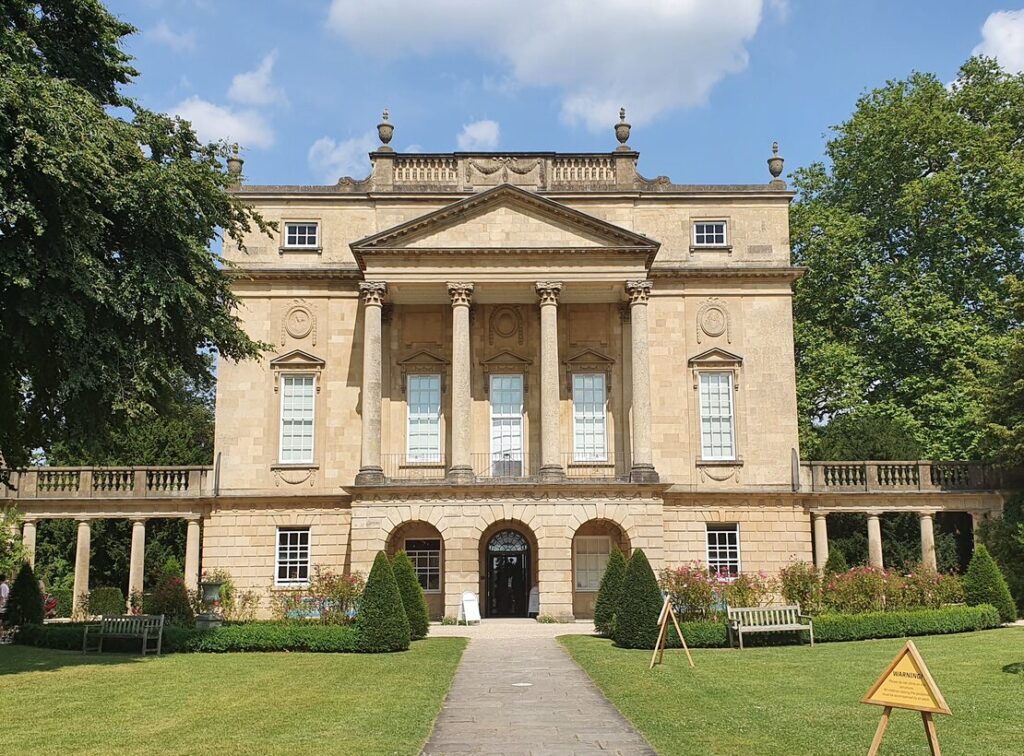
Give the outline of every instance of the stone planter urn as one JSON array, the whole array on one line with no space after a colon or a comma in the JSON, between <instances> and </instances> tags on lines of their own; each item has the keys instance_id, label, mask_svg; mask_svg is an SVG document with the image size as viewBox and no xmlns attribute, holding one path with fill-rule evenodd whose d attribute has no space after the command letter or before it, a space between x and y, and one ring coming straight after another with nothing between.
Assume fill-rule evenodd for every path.
<instances>
[{"instance_id":1,"label":"stone planter urn","mask_svg":"<svg viewBox=\"0 0 1024 756\"><path fill-rule=\"evenodd\" d=\"M220 599L220 590L224 582L220 581L201 582L203 593L203 600L204 604L211 606L217 603Z\"/></svg>"},{"instance_id":2,"label":"stone planter urn","mask_svg":"<svg viewBox=\"0 0 1024 756\"><path fill-rule=\"evenodd\" d=\"M196 625L197 629L204 630L219 627L223 622L223 617L214 611L220 602L220 590L224 582L220 581L201 582L202 596L206 611L196 616Z\"/></svg>"}]
</instances>

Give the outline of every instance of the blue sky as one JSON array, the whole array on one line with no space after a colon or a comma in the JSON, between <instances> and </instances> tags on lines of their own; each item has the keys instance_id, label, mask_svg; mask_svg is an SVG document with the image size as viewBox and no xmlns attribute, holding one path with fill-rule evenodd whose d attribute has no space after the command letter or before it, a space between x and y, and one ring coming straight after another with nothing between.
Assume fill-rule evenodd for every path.
<instances>
[{"instance_id":1,"label":"blue sky","mask_svg":"<svg viewBox=\"0 0 1024 756\"><path fill-rule=\"evenodd\" d=\"M947 82L976 48L996 56L1007 69L1024 70L1024 11L1019 4L978 0L858 0L359 0L107 0L112 12L140 29L127 46L142 74L127 92L151 109L187 115L205 139L225 138L243 143L249 183L334 183L340 175L365 176L368 164L364 154L376 145L375 126L385 105L397 130L392 144L397 150L450 151L461 149L608 151L616 146L612 130L620 104L626 107L644 176L667 175L679 182L720 183L766 182L771 141L779 140L788 171L821 158L827 129L847 118L861 92L916 70L933 72Z\"/></svg>"}]
</instances>

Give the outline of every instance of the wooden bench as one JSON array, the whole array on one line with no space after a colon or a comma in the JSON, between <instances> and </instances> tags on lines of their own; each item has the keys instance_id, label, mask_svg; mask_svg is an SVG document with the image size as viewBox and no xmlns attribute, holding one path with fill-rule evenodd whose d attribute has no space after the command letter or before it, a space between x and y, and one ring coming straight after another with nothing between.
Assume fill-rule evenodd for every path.
<instances>
[{"instance_id":1,"label":"wooden bench","mask_svg":"<svg viewBox=\"0 0 1024 756\"><path fill-rule=\"evenodd\" d=\"M100 622L86 626L83 635L83 653L90 651L102 651L103 641L107 638L141 639L142 644L142 656L154 650L159 657L162 647L162 632L164 624L164 615L106 615L100 618ZM90 648L90 639L97 639L96 648ZM155 643L155 648L150 647L150 643Z\"/></svg>"},{"instance_id":2,"label":"wooden bench","mask_svg":"<svg viewBox=\"0 0 1024 756\"><path fill-rule=\"evenodd\" d=\"M750 608L744 607L728 607L728 630L730 647L732 647L734 638L738 639L739 649L743 650L743 635L747 633L782 632L808 632L810 636L810 646L814 646L813 621L810 616L801 614L799 605Z\"/></svg>"}]
</instances>

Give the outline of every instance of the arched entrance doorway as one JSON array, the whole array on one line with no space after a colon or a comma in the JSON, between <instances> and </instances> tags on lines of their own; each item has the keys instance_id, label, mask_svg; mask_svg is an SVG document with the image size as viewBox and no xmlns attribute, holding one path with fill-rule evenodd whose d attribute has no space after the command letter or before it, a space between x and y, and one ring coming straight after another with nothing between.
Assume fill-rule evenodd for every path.
<instances>
[{"instance_id":1,"label":"arched entrance doorway","mask_svg":"<svg viewBox=\"0 0 1024 756\"><path fill-rule=\"evenodd\" d=\"M618 524L612 521L603 519L594 519L582 524L574 534L572 548L573 592L573 614L578 619L586 619L593 618L598 590L611 550L617 547L627 558L630 554L630 541L624 529Z\"/></svg>"},{"instance_id":2,"label":"arched entrance doorway","mask_svg":"<svg viewBox=\"0 0 1024 756\"><path fill-rule=\"evenodd\" d=\"M528 617L530 591L535 582L534 569L535 550L530 538L523 531L507 525L488 533L483 541L485 612L488 617Z\"/></svg>"},{"instance_id":3,"label":"arched entrance doorway","mask_svg":"<svg viewBox=\"0 0 1024 756\"><path fill-rule=\"evenodd\" d=\"M437 528L428 522L418 521L407 521L394 529L388 537L385 549L391 559L399 550L404 550L410 558L427 602L430 619L439 620L443 617L445 605L444 600L444 572L445 552L443 538Z\"/></svg>"}]
</instances>

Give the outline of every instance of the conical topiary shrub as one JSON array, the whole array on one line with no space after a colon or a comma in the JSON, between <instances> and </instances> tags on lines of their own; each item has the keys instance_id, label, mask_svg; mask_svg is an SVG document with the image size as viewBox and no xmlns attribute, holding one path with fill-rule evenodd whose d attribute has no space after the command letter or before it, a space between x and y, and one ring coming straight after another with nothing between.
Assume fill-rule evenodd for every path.
<instances>
[{"instance_id":1,"label":"conical topiary shrub","mask_svg":"<svg viewBox=\"0 0 1024 756\"><path fill-rule=\"evenodd\" d=\"M42 624L44 616L43 600L36 577L30 565L26 562L21 567L9 592L6 613L4 617L5 624L11 625Z\"/></svg>"},{"instance_id":2,"label":"conical topiary shrub","mask_svg":"<svg viewBox=\"0 0 1024 756\"><path fill-rule=\"evenodd\" d=\"M660 590L654 573L642 549L637 549L630 558L623 579L615 615L614 640L616 645L625 648L653 649L656 645L658 632L658 620L663 602Z\"/></svg>"},{"instance_id":3,"label":"conical topiary shrub","mask_svg":"<svg viewBox=\"0 0 1024 756\"><path fill-rule=\"evenodd\" d=\"M412 562L405 551L399 551L393 559L392 566L395 578L408 621L411 639L415 640L424 638L428 635L429 620L427 603Z\"/></svg>"},{"instance_id":4,"label":"conical topiary shrub","mask_svg":"<svg viewBox=\"0 0 1024 756\"><path fill-rule=\"evenodd\" d=\"M627 565L626 560L621 551L616 546L612 551L602 577L595 605L594 616L595 629L601 635L607 637L613 637L614 629L614 619L622 583L626 570Z\"/></svg>"},{"instance_id":5,"label":"conical topiary shrub","mask_svg":"<svg viewBox=\"0 0 1024 756\"><path fill-rule=\"evenodd\" d=\"M1016 607L1009 590L1006 580L992 556L984 545L978 545L962 580L965 598L968 605L990 604L996 608L1002 622L1013 622L1017 616Z\"/></svg>"},{"instance_id":6,"label":"conical topiary shrub","mask_svg":"<svg viewBox=\"0 0 1024 756\"><path fill-rule=\"evenodd\" d=\"M828 557L824 566L824 573L827 575L845 573L849 571L849 567L847 561L843 552L839 548L834 548L829 551Z\"/></svg>"},{"instance_id":7,"label":"conical topiary shrub","mask_svg":"<svg viewBox=\"0 0 1024 756\"><path fill-rule=\"evenodd\" d=\"M385 553L381 550L376 557L359 604L356 621L359 651L371 653L389 652L409 649L410 633L409 623L391 565Z\"/></svg>"}]
</instances>

